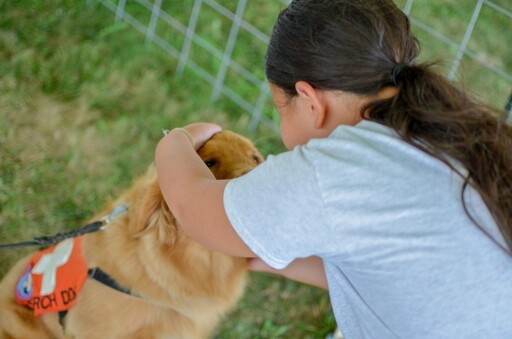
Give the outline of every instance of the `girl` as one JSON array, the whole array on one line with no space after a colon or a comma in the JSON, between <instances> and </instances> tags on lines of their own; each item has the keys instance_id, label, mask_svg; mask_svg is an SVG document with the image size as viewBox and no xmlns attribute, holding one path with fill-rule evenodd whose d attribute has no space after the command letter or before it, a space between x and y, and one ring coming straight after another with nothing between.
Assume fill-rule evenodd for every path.
<instances>
[{"instance_id":1,"label":"girl","mask_svg":"<svg viewBox=\"0 0 512 339\"><path fill-rule=\"evenodd\" d=\"M290 151L274 156L245 176L229 181L216 181L194 150L221 128L212 124L194 124L173 131L162 139L156 150L156 161L160 184L169 207L189 235L207 247L232 255L251 257L251 269L277 272L290 278L328 289L337 321L347 338L511 338L512 331L512 129L499 121L490 110L476 103L434 71L432 65L415 63L419 50L407 17L389 0L295 0L280 14L272 34L266 57L266 71L275 105L280 114L282 139Z\"/></svg>"}]
</instances>

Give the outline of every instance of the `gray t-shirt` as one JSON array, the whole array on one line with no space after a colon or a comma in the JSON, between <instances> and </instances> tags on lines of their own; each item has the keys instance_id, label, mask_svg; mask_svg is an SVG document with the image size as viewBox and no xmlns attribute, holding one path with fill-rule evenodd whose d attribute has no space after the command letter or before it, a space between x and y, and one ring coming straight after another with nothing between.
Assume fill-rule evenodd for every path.
<instances>
[{"instance_id":1,"label":"gray t-shirt","mask_svg":"<svg viewBox=\"0 0 512 339\"><path fill-rule=\"evenodd\" d=\"M275 268L283 268L295 259L316 255L323 258L331 300L338 324L347 338L512 338L512 259L493 240L505 244L490 214L478 193L469 187L465 195L471 215L484 227L485 232L473 224L465 213L461 201L462 180L447 165L404 142L391 130L377 123L363 121L355 126L340 126L327 138L314 140L289 152L269 157L265 163L246 175L230 182L225 190L224 203L229 220L243 241L264 261Z\"/></svg>"}]
</instances>

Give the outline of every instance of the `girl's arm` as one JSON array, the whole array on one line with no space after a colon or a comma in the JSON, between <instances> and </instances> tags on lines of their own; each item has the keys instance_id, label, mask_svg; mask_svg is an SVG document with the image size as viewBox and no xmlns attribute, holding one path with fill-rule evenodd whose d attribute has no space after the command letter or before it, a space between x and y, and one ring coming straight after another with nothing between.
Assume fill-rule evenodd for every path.
<instances>
[{"instance_id":1,"label":"girl's arm","mask_svg":"<svg viewBox=\"0 0 512 339\"><path fill-rule=\"evenodd\" d=\"M228 180L217 180L195 151L207 140L222 129L217 125L202 123L187 125L186 130L191 134L193 141L186 132L180 129L174 130L161 139L156 150L155 161L159 183L165 200L174 216L189 236L208 248L238 257L254 257L255 255L233 229L226 215L223 203L223 193Z\"/></svg>"},{"instance_id":2,"label":"girl's arm","mask_svg":"<svg viewBox=\"0 0 512 339\"><path fill-rule=\"evenodd\" d=\"M184 130L175 130L166 135L159 143L156 150L155 160L159 183L164 197L171 211L182 227L189 236L206 247L229 255L254 258L256 256L241 239L233 228L225 212L223 201L224 190L228 180L216 180L201 158L197 155L196 150L208 139L221 130L219 125L199 123L186 126L186 130L192 135L192 141ZM322 261L317 257L296 260L283 270L276 270L265 264L261 259L255 258L250 263L250 269L257 271L264 271L279 274L291 279L324 288L328 288Z\"/></svg>"}]
</instances>

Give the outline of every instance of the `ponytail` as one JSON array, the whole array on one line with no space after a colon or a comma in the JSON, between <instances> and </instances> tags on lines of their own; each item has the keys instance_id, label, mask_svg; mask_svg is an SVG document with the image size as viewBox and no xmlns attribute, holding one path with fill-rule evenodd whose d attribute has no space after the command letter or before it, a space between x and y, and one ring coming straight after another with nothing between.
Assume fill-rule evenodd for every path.
<instances>
[{"instance_id":1,"label":"ponytail","mask_svg":"<svg viewBox=\"0 0 512 339\"><path fill-rule=\"evenodd\" d=\"M464 192L469 184L478 191L493 217L505 240L507 253L511 254L512 238L512 128L504 123L495 110L473 101L444 77L431 70L433 64L404 66L394 78L399 93L391 99L376 101L369 104L363 110L372 120L388 126L397 132L403 140L442 161L464 179L461 195L462 203L466 213L475 225L487 233L469 212ZM462 173L456 163L460 164L467 172ZM497 239L493 240L501 246Z\"/></svg>"}]
</instances>

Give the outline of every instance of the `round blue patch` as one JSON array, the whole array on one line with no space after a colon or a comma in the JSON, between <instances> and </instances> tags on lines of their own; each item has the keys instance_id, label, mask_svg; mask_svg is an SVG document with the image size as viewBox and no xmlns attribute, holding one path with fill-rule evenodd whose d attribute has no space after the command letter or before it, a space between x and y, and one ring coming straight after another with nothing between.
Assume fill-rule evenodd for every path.
<instances>
[{"instance_id":1,"label":"round blue patch","mask_svg":"<svg viewBox=\"0 0 512 339\"><path fill-rule=\"evenodd\" d=\"M32 266L33 265L29 264L22 275L17 282L15 291L17 299L24 301L27 301L31 299L32 295L32 276L31 274Z\"/></svg>"}]
</instances>

